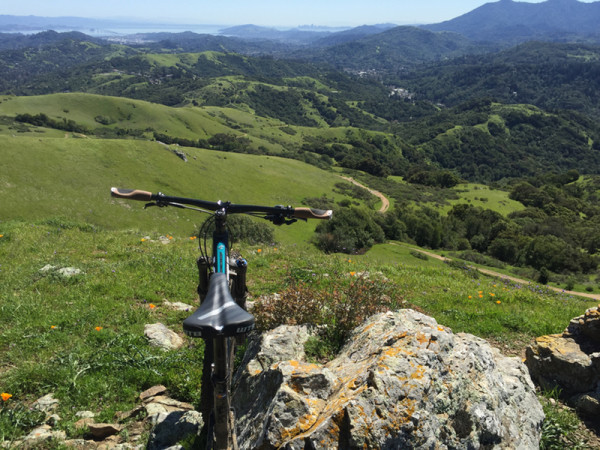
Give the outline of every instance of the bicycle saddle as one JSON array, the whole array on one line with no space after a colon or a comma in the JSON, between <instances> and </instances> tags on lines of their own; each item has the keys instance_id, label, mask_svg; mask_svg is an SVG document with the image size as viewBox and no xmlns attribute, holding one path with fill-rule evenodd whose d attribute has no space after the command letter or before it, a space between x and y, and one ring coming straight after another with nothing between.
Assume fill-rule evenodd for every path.
<instances>
[{"instance_id":1,"label":"bicycle saddle","mask_svg":"<svg viewBox=\"0 0 600 450\"><path fill-rule=\"evenodd\" d=\"M246 311L237 304L230 293L227 275L223 273L215 273L210 278L208 291L206 297L199 308L183 322L183 329L185 334L192 337L210 338L218 336L230 337L240 335L248 332L254 328L254 316Z\"/></svg>"}]
</instances>

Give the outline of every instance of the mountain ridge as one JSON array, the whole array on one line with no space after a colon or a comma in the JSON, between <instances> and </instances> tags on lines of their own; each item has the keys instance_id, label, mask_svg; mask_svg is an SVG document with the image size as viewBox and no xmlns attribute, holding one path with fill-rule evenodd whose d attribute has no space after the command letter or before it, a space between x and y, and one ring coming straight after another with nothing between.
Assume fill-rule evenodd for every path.
<instances>
[{"instance_id":1,"label":"mountain ridge","mask_svg":"<svg viewBox=\"0 0 600 450\"><path fill-rule=\"evenodd\" d=\"M577 0L549 0L539 3L516 2L512 0L500 0L496 2L487 3L459 17L436 24L424 25L421 28L436 32L444 31L455 32L477 41L500 41L512 44L534 39L562 41L567 40L585 39L600 40L600 35L597 25L600 21L600 2L584 3Z\"/></svg>"}]
</instances>

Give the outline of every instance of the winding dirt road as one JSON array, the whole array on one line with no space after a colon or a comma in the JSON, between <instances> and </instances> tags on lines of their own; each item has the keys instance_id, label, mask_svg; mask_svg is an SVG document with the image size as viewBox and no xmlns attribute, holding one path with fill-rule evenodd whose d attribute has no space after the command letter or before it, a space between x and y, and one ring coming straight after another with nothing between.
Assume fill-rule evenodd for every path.
<instances>
[{"instance_id":1,"label":"winding dirt road","mask_svg":"<svg viewBox=\"0 0 600 450\"><path fill-rule=\"evenodd\" d=\"M376 196L382 201L382 205L378 211L384 213L389 209L390 203L388 199L380 192L372 189L362 184L350 177L341 176L344 180L351 182L351 183L364 189L371 193L372 195Z\"/></svg>"},{"instance_id":2,"label":"winding dirt road","mask_svg":"<svg viewBox=\"0 0 600 450\"><path fill-rule=\"evenodd\" d=\"M468 266L482 273L499 278L508 279L514 282L522 284L529 284L534 283L530 280L522 279L507 275L487 269L485 269L473 266ZM564 290L560 288L551 286L545 286L549 289L561 293L583 297L590 298L596 300L600 300L600 295L583 292L572 291ZM451 259L428 251L411 247L414 250L436 259L443 261L450 261ZM395 243L393 244L401 246L401 244Z\"/></svg>"},{"instance_id":3,"label":"winding dirt road","mask_svg":"<svg viewBox=\"0 0 600 450\"><path fill-rule=\"evenodd\" d=\"M390 203L388 199L380 192L370 188L364 185L350 177L340 176L344 179L366 190L381 200L382 204L378 212L385 212L389 209ZM507 279L520 284L527 284L534 283L530 280L527 280L507 275L487 269L471 266L470 267L477 270L482 273L499 278ZM561 293L588 298L600 301L600 295L585 292L571 291L552 286L545 286L549 289ZM425 250L413 248L413 249L433 258L444 261L449 261L450 259ZM397 246L402 244L393 243Z\"/></svg>"}]
</instances>

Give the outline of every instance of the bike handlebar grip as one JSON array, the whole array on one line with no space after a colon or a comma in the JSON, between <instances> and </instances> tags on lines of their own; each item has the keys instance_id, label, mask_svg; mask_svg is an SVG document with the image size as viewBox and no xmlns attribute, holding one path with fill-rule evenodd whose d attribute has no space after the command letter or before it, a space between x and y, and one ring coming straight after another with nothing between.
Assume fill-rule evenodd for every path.
<instances>
[{"instance_id":1,"label":"bike handlebar grip","mask_svg":"<svg viewBox=\"0 0 600 450\"><path fill-rule=\"evenodd\" d=\"M121 198L132 200L145 201L152 201L152 194L151 192L134 189L134 190L127 189L123 189L112 187L111 190L111 196Z\"/></svg>"},{"instance_id":2,"label":"bike handlebar grip","mask_svg":"<svg viewBox=\"0 0 600 450\"><path fill-rule=\"evenodd\" d=\"M322 210L310 208L300 207L302 208L295 208L294 210L293 217L301 219L327 219L327 220L332 218L333 210Z\"/></svg>"}]
</instances>

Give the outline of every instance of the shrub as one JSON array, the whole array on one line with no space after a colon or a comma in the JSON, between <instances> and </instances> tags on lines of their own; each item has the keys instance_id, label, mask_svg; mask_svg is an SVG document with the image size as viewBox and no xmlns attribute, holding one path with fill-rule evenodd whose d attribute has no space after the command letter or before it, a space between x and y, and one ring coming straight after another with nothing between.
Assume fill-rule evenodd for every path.
<instances>
[{"instance_id":1,"label":"shrub","mask_svg":"<svg viewBox=\"0 0 600 450\"><path fill-rule=\"evenodd\" d=\"M232 238L237 241L242 241L251 245L262 244L269 244L274 242L274 233L273 228L266 223L258 222L247 216L239 215L233 215L229 217L227 222Z\"/></svg>"},{"instance_id":2,"label":"shrub","mask_svg":"<svg viewBox=\"0 0 600 450\"><path fill-rule=\"evenodd\" d=\"M410 250L410 252L409 252L412 256L425 261L429 259L429 257L423 253L415 250Z\"/></svg>"},{"instance_id":3,"label":"shrub","mask_svg":"<svg viewBox=\"0 0 600 450\"><path fill-rule=\"evenodd\" d=\"M354 208L339 208L331 221L320 223L316 230L317 232L316 242L318 247L325 252L361 253L372 247L375 243L379 243L385 241L385 235L382 229L375 221L372 215L363 210Z\"/></svg>"},{"instance_id":4,"label":"shrub","mask_svg":"<svg viewBox=\"0 0 600 450\"><path fill-rule=\"evenodd\" d=\"M309 345L318 357L328 354L332 355L338 352L354 329L372 315L392 309L400 304L396 286L384 279L372 279L367 275L351 277L349 282L345 279L332 280L328 289L315 287L303 281L292 284L277 295L263 297L255 303L253 310L258 330L272 329L283 324L294 325L307 324L323 326L321 335Z\"/></svg>"}]
</instances>

